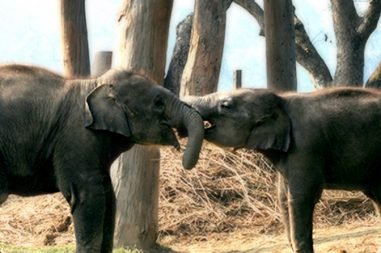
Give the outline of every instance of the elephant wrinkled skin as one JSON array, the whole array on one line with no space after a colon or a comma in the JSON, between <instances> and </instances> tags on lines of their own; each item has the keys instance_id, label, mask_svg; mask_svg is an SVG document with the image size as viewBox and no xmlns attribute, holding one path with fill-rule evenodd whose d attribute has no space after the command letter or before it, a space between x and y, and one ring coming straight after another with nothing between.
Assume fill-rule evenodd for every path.
<instances>
[{"instance_id":1,"label":"elephant wrinkled skin","mask_svg":"<svg viewBox=\"0 0 381 253\"><path fill-rule=\"evenodd\" d=\"M2 65L0 71L0 204L6 200L8 194L12 193L26 196L61 191L70 205L73 216L78 253L108 253L112 251L115 209L115 198L109 173L110 164L123 152L130 148L135 144L149 144L172 145L179 149L179 144L172 128L186 128L189 132L189 139L183 158L183 166L189 170L197 162L203 139L203 122L197 112L183 103L171 93L143 76L122 70L110 70L98 78L77 80L68 80L41 68L21 65Z\"/></svg>"},{"instance_id":2,"label":"elephant wrinkled skin","mask_svg":"<svg viewBox=\"0 0 381 253\"><path fill-rule=\"evenodd\" d=\"M361 190L373 201L378 212L381 208L381 90L376 90L357 88L331 88L305 94L289 93L275 93L268 90L242 89L224 93L216 93L201 97L187 97L183 100L196 109L205 121L209 121L209 128L205 129L205 139L221 146L254 149L264 154L275 166L279 176L278 189L278 196L281 213L289 240L294 252L313 253L313 243L312 234L314 206L319 199L323 189Z\"/></svg>"}]
</instances>

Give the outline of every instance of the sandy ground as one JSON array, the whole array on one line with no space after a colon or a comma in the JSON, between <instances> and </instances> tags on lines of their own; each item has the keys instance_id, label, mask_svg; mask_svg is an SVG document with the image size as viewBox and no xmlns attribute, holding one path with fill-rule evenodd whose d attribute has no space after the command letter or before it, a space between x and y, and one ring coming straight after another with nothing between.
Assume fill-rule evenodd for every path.
<instances>
[{"instance_id":1,"label":"sandy ground","mask_svg":"<svg viewBox=\"0 0 381 253\"><path fill-rule=\"evenodd\" d=\"M213 235L198 242L191 238L176 241L169 238L162 239L162 243L170 247L177 252L200 253L271 253L292 253L284 234L275 236L254 234L249 231L217 236ZM323 229L317 229L314 236L315 248L315 253L381 253L381 225L367 226L359 224L353 224L349 226L342 226Z\"/></svg>"}]
</instances>

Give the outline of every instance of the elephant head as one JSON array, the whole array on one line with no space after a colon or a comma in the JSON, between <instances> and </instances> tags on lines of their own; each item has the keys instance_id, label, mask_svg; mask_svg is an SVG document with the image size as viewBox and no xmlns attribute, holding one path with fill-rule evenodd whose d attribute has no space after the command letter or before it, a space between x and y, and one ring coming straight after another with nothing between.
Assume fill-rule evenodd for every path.
<instances>
[{"instance_id":1,"label":"elephant head","mask_svg":"<svg viewBox=\"0 0 381 253\"><path fill-rule=\"evenodd\" d=\"M186 147L183 158L183 166L187 169L194 167L197 162L202 143L204 131L202 119L196 111L182 102L173 94L142 75L122 70L110 70L103 75L97 78L97 87L87 97L86 101L85 126L91 129L108 131L114 133L124 136L134 143L143 144L149 144L172 145L179 149L180 145L172 128L186 128L189 132L189 140Z\"/></svg>"},{"instance_id":2,"label":"elephant head","mask_svg":"<svg viewBox=\"0 0 381 253\"><path fill-rule=\"evenodd\" d=\"M211 142L221 146L240 148L244 147L249 149L287 151L290 144L290 140L291 124L288 116L282 107L283 99L272 92L264 90L244 89L240 89L225 93L219 92L200 97L189 96L184 98L183 101L190 105L198 111L204 120L208 122L205 132L205 138Z\"/></svg>"}]
</instances>

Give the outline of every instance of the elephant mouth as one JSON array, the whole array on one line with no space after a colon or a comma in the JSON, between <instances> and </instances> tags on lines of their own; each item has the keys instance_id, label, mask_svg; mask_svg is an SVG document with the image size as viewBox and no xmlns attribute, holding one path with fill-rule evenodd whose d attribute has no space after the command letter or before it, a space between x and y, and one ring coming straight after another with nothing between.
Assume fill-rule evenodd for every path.
<instances>
[{"instance_id":1,"label":"elephant mouth","mask_svg":"<svg viewBox=\"0 0 381 253\"><path fill-rule=\"evenodd\" d=\"M216 128L216 124L209 120L205 120L204 118L203 122L204 126L204 132L205 136L212 132ZM176 128L177 135L181 138L183 138L188 137L188 133L187 129L183 128Z\"/></svg>"},{"instance_id":2,"label":"elephant mouth","mask_svg":"<svg viewBox=\"0 0 381 253\"><path fill-rule=\"evenodd\" d=\"M165 144L172 145L176 150L180 150L180 144L176 136L175 131L176 133L176 128L173 128L170 124L170 123L166 121L162 121L161 123L160 121L162 139L162 143Z\"/></svg>"},{"instance_id":3,"label":"elephant mouth","mask_svg":"<svg viewBox=\"0 0 381 253\"><path fill-rule=\"evenodd\" d=\"M204 130L206 134L209 132L213 131L216 127L216 124L209 120L204 120Z\"/></svg>"}]
</instances>

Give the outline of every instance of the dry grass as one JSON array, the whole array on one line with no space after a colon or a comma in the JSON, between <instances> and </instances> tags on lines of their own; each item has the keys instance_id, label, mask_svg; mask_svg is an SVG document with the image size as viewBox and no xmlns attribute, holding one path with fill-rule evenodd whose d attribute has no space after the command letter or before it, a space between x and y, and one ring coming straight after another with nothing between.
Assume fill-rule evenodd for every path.
<instances>
[{"instance_id":1,"label":"dry grass","mask_svg":"<svg viewBox=\"0 0 381 253\"><path fill-rule=\"evenodd\" d=\"M161 185L160 200L160 235L190 235L202 238L211 232L231 232L249 228L257 233L273 234L282 233L283 229L278 211L276 195L276 173L268 162L260 154L247 150L238 150L234 151L218 148L213 145L206 143L197 166L193 171L184 171L181 167L179 159L170 149L162 153ZM362 193L343 191L324 191L321 201L317 205L315 211L315 227L319 228L344 224L348 224L360 221L374 223L376 219L372 204Z\"/></svg>"},{"instance_id":2,"label":"dry grass","mask_svg":"<svg viewBox=\"0 0 381 253\"><path fill-rule=\"evenodd\" d=\"M161 240L166 237L191 236L193 240L202 241L214 234L248 230L257 234L278 234L283 232L282 226L276 203L276 173L272 170L271 166L262 156L251 151L241 150L234 152L222 149L206 143L203 148L200 160L196 168L191 171L185 171L181 166L181 157L178 152L170 148L162 149L159 221L159 233ZM60 194L41 197L21 198L13 196L6 202L0 206L0 243L10 243L16 245L49 245L73 243L74 239L69 209L67 204ZM336 191L328 191L323 194L323 198L317 206L315 214L315 227L325 227L362 221L368 224L373 224L376 220L371 202L359 193Z\"/></svg>"}]
</instances>

